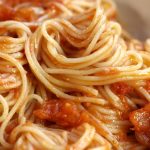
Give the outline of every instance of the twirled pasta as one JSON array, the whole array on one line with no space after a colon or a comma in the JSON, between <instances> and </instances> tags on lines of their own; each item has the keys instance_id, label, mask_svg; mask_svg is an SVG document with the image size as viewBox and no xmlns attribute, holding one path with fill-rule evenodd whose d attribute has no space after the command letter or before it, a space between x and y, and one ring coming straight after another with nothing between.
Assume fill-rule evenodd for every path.
<instances>
[{"instance_id":1,"label":"twirled pasta","mask_svg":"<svg viewBox=\"0 0 150 150\"><path fill-rule=\"evenodd\" d=\"M150 100L150 62L149 58L150 54L150 46L149 39L144 43L133 38L126 33L116 18L116 7L113 1L109 0L60 0L52 1L44 0L43 3L38 0L31 2L27 0L15 1L7 0L9 8L14 11L12 16L4 21L3 16L0 16L0 56L0 149L27 150L85 150L107 150L116 149L120 150L139 149L143 150L148 146L141 140L137 140L133 132L133 126L129 119L130 112L146 105ZM7 8L4 0L1 4ZM29 11L34 13L28 16ZM25 10L27 16L23 16ZM20 11L20 16L16 13Z\"/></svg>"}]
</instances>

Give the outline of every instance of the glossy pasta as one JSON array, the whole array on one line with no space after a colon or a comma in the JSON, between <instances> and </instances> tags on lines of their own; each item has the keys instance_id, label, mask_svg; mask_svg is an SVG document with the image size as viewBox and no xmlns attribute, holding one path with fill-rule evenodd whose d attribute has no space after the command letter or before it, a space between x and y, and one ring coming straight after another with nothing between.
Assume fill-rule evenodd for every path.
<instances>
[{"instance_id":1,"label":"glossy pasta","mask_svg":"<svg viewBox=\"0 0 150 150\"><path fill-rule=\"evenodd\" d=\"M109 150L113 149L124 150L136 149L143 150L150 146L143 142L141 134L137 137L137 132L130 113L147 105L150 101L150 44L149 39L145 42L141 42L135 39L123 30L121 25L116 18L116 6L112 0L47 0L42 1L38 0L31 2L27 0L13 1L10 0L1 2L0 8L9 10L13 15L6 18L0 15L0 113L0 149L27 150ZM145 129L142 133L148 140L149 135L145 135ZM8 6L3 4L8 2Z\"/></svg>"}]
</instances>

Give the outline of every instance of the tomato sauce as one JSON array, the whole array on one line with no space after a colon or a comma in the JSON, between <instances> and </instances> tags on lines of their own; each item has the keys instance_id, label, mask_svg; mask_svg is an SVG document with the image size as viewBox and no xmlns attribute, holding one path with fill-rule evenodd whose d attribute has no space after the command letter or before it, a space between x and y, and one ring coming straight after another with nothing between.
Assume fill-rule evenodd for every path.
<instances>
[{"instance_id":1,"label":"tomato sauce","mask_svg":"<svg viewBox=\"0 0 150 150\"><path fill-rule=\"evenodd\" d=\"M54 1L57 2L61 3L64 1L62 0L3 0L3 2L8 4L9 5L14 7L15 6L22 3L29 3L36 4L36 5L40 4L40 5L45 3L54 2Z\"/></svg>"},{"instance_id":2,"label":"tomato sauce","mask_svg":"<svg viewBox=\"0 0 150 150\"><path fill-rule=\"evenodd\" d=\"M6 133L10 134L14 128L18 125L18 121L17 120L13 120L6 128Z\"/></svg>"},{"instance_id":3,"label":"tomato sauce","mask_svg":"<svg viewBox=\"0 0 150 150\"><path fill-rule=\"evenodd\" d=\"M36 13L32 7L38 7L43 8L44 12L43 15L48 12L51 11L53 10L51 9L56 9L56 8L53 2L63 3L63 0L32 0L3 0L1 4L0 5L0 21L12 20L21 21L25 21L29 22L37 20L40 17L38 13L37 15ZM30 6L28 7L23 7L15 9L15 7L23 3L30 3Z\"/></svg>"},{"instance_id":4,"label":"tomato sauce","mask_svg":"<svg viewBox=\"0 0 150 150\"><path fill-rule=\"evenodd\" d=\"M0 35L6 34L5 33L9 30L5 27L0 27Z\"/></svg>"},{"instance_id":5,"label":"tomato sauce","mask_svg":"<svg viewBox=\"0 0 150 150\"><path fill-rule=\"evenodd\" d=\"M130 86L127 84L123 82L118 82L111 85L111 90L119 97L121 102L122 102L123 105L122 112L118 112L118 117L119 115L120 119L124 120L128 120L129 118L129 114L133 109L128 103L128 102L126 98L126 96L131 95L134 93L134 89Z\"/></svg>"},{"instance_id":6,"label":"tomato sauce","mask_svg":"<svg viewBox=\"0 0 150 150\"><path fill-rule=\"evenodd\" d=\"M136 110L130 113L130 120L134 127L136 137L139 142L149 147L150 147L150 103L148 104L143 108Z\"/></svg>"},{"instance_id":7,"label":"tomato sauce","mask_svg":"<svg viewBox=\"0 0 150 150\"><path fill-rule=\"evenodd\" d=\"M147 79L145 88L150 94L150 80L148 80Z\"/></svg>"},{"instance_id":8,"label":"tomato sauce","mask_svg":"<svg viewBox=\"0 0 150 150\"><path fill-rule=\"evenodd\" d=\"M54 99L56 100L50 100L45 102L40 109L35 110L34 113L35 116L42 120L48 121L54 123L63 127L67 127L72 128L70 127L75 127L85 122L88 122L89 118L88 114L85 112L80 110L74 102L71 102L67 100L58 100Z\"/></svg>"},{"instance_id":9,"label":"tomato sauce","mask_svg":"<svg viewBox=\"0 0 150 150\"><path fill-rule=\"evenodd\" d=\"M12 20L13 17L15 13L15 11L13 10L14 9L9 6L4 4L0 4L0 21Z\"/></svg>"},{"instance_id":10,"label":"tomato sauce","mask_svg":"<svg viewBox=\"0 0 150 150\"><path fill-rule=\"evenodd\" d=\"M39 18L38 17L33 10L34 9L28 8L24 8L17 10L15 15L13 19L17 21L27 21L32 22L30 21L35 21Z\"/></svg>"},{"instance_id":11,"label":"tomato sauce","mask_svg":"<svg viewBox=\"0 0 150 150\"><path fill-rule=\"evenodd\" d=\"M125 96L126 95L133 93L133 88L127 84L123 82L118 82L111 85L111 87L112 91L119 95Z\"/></svg>"}]
</instances>

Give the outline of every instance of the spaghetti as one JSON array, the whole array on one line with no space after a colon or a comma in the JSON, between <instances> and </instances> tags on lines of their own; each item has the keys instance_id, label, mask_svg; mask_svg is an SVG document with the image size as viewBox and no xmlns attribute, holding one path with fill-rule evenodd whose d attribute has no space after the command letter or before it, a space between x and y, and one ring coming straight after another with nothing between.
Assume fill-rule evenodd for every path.
<instances>
[{"instance_id":1,"label":"spaghetti","mask_svg":"<svg viewBox=\"0 0 150 150\"><path fill-rule=\"evenodd\" d=\"M150 111L149 107L150 99L150 44L149 39L142 43L129 35L125 32L117 21L116 14L116 6L112 0L46 0L42 1L38 0L28 1L30 0L1 0L0 3L0 98L0 149L25 150L99 150L108 150L115 149L122 150L139 149L143 150L150 147Z\"/></svg>"}]
</instances>

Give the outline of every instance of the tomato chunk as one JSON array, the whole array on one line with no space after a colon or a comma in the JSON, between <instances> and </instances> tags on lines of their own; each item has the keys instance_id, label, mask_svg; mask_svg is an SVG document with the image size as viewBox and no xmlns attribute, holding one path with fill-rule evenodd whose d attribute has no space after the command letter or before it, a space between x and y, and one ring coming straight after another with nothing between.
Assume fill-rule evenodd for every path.
<instances>
[{"instance_id":1,"label":"tomato chunk","mask_svg":"<svg viewBox=\"0 0 150 150\"><path fill-rule=\"evenodd\" d=\"M76 104L67 100L48 100L50 101L46 101L41 108L34 111L34 115L40 119L42 120L46 120L57 124L63 127L74 127L79 125L83 123L84 122L88 122L89 117L88 116L86 112L79 110L79 109Z\"/></svg>"},{"instance_id":2,"label":"tomato chunk","mask_svg":"<svg viewBox=\"0 0 150 150\"><path fill-rule=\"evenodd\" d=\"M23 8L18 10L17 10L15 15L13 19L19 21L27 21L32 22L30 21L35 21L39 18L38 17L35 13L31 8Z\"/></svg>"},{"instance_id":3,"label":"tomato chunk","mask_svg":"<svg viewBox=\"0 0 150 150\"><path fill-rule=\"evenodd\" d=\"M11 20L13 17L15 12L14 11L11 7L8 6L3 4L0 4L0 21L2 21Z\"/></svg>"},{"instance_id":4,"label":"tomato chunk","mask_svg":"<svg viewBox=\"0 0 150 150\"><path fill-rule=\"evenodd\" d=\"M117 94L122 95L124 96L133 92L133 88L127 84L123 82L118 82L116 83L115 83L111 85L111 89Z\"/></svg>"},{"instance_id":5,"label":"tomato chunk","mask_svg":"<svg viewBox=\"0 0 150 150\"><path fill-rule=\"evenodd\" d=\"M150 147L150 103L148 104L143 108L136 110L130 113L130 117L129 117L132 124L134 125L135 133L136 136L138 141L143 144Z\"/></svg>"}]
</instances>

